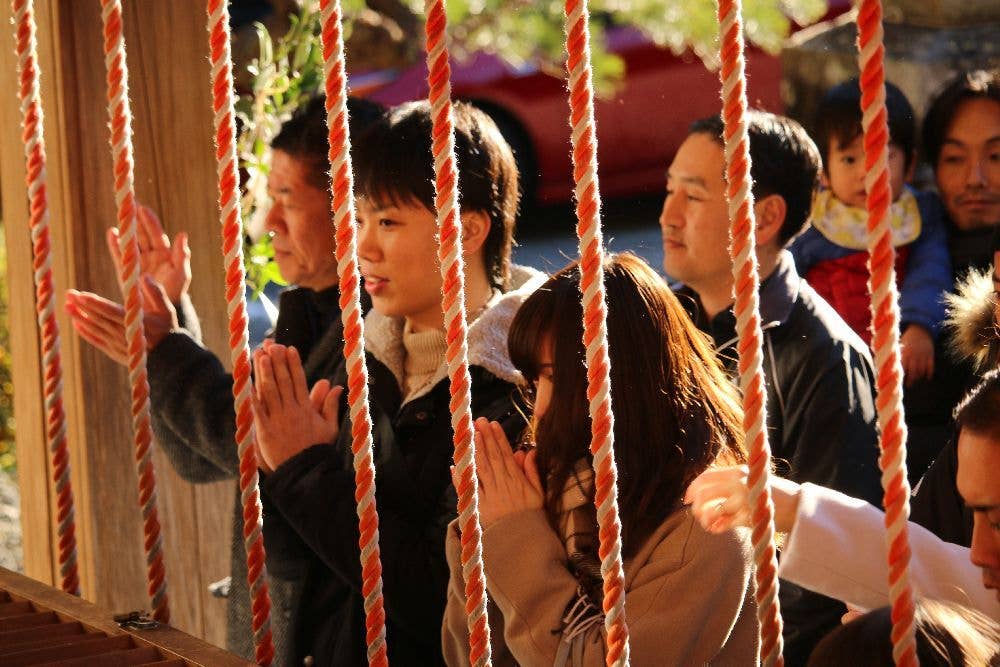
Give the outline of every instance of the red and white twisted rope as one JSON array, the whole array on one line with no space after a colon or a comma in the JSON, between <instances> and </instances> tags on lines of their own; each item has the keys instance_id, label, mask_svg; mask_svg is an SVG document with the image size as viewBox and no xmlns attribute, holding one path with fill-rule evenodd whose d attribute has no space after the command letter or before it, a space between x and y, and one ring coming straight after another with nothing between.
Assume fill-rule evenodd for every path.
<instances>
[{"instance_id":1,"label":"red and white twisted rope","mask_svg":"<svg viewBox=\"0 0 1000 667\"><path fill-rule=\"evenodd\" d=\"M473 423L471 413L471 379L469 371L463 261L462 257L457 166L454 145L454 126L451 92L449 52L447 45L447 19L443 0L425 0L429 97L432 119L432 150L434 162L437 219L440 241L439 258L443 284L442 308L446 327L447 350L446 356L450 381L450 406L454 436L454 459L459 480L457 491L459 525L461 532L461 559L466 589L466 610L470 635L470 664L476 667L491 664L490 635L487 616L485 582L482 557L482 536L478 510L478 478L474 461Z\"/></svg>"},{"instance_id":2,"label":"red and white twisted rope","mask_svg":"<svg viewBox=\"0 0 1000 667\"><path fill-rule=\"evenodd\" d=\"M270 622L271 603L268 588L262 527L262 516L258 485L258 467L254 444L253 415L250 401L251 369L248 335L248 321L245 297L245 279L242 244L243 240L240 206L229 16L228 3L224 0L208 0L207 7L218 185L223 240L222 245L225 266L227 311L229 319L229 343L233 374L233 391L236 419L236 439L239 461L239 482L243 512L243 536L246 553L256 662L267 666L274 658L274 648Z\"/></svg>"},{"instance_id":3,"label":"red and white twisted rope","mask_svg":"<svg viewBox=\"0 0 1000 667\"><path fill-rule=\"evenodd\" d=\"M727 191L731 229L730 253L733 261L735 303L734 312L737 322L739 362L738 369L744 413L743 423L748 445L750 473L748 481L753 518L752 543L754 549L757 610L761 633L761 661L767 665L782 665L782 623L778 600L777 562L774 541L773 507L769 481L771 455L766 426L766 395L762 365L762 333L759 309L759 276L756 255L755 219L751 186L749 140L746 118L747 102L745 84L744 41L742 31L741 0L720 0L718 6L721 41L721 70Z\"/></svg>"},{"instance_id":4,"label":"red and white twisted rope","mask_svg":"<svg viewBox=\"0 0 1000 667\"><path fill-rule=\"evenodd\" d=\"M369 665L384 667L388 665L385 637L385 618L378 529L379 521L376 506L372 427L368 402L368 379L364 348L364 327L361 311L353 178L351 161L342 19L340 0L321 0L322 39L325 77L327 122L329 129L329 156L332 180L332 209L335 227L341 310L345 343L344 353L348 374L348 402L352 427L352 449L355 472L356 498L360 533L359 542L362 572L362 590L366 620L366 639Z\"/></svg>"},{"instance_id":5,"label":"red and white twisted rope","mask_svg":"<svg viewBox=\"0 0 1000 667\"><path fill-rule=\"evenodd\" d=\"M876 370L877 397L876 403L880 433L880 463L883 484L889 572L889 593L891 605L893 656L897 665L917 666L914 631L914 603L909 578L909 553L908 526L910 488L906 471L906 428L902 398L902 371L899 342L899 313L895 271L895 250L892 243L888 212L892 198L887 159L889 134L885 104L884 55L881 0L861 0L857 15L863 137L865 156L868 221L869 282L873 332L872 347Z\"/></svg>"},{"instance_id":6,"label":"red and white twisted rope","mask_svg":"<svg viewBox=\"0 0 1000 667\"><path fill-rule=\"evenodd\" d=\"M119 279L125 302L125 322L136 464L139 481L139 499L143 517L144 543L147 568L148 591L156 620L168 624L169 615L160 525L158 520L156 483L152 457L152 434L149 409L149 389L146 368L146 345L143 324L143 302L139 283L140 275L139 250L136 233L136 212L131 122L132 118L128 94L128 72L123 31L121 0L101 0L107 82L107 96L111 130L110 141L113 158L121 266Z\"/></svg>"},{"instance_id":7,"label":"red and white twisted rope","mask_svg":"<svg viewBox=\"0 0 1000 667\"><path fill-rule=\"evenodd\" d=\"M580 258L581 286L584 315L584 343L586 351L589 408L592 424L591 450L595 475L595 501L599 531L599 553L604 584L603 608L607 638L606 661L608 665L627 665L629 661L629 636L624 607L625 600L620 521L617 500L617 472L613 454L614 424L611 401L610 372L606 319L607 315L604 285L604 254L600 218L601 203L598 180L596 123L594 118L588 6L586 0L567 0L565 4L565 23L572 151Z\"/></svg>"},{"instance_id":8,"label":"red and white twisted rope","mask_svg":"<svg viewBox=\"0 0 1000 667\"><path fill-rule=\"evenodd\" d=\"M58 556L62 590L76 595L80 594L75 535L75 518L62 392L62 376L59 329L55 315L54 290L51 266L49 216L46 188L46 161L43 114L40 96L36 33L33 0L12 0L12 8L15 24L16 47L20 83L18 92L21 106L26 165L26 180L29 202L29 225L32 242L37 321L40 330L43 365L43 387L47 435L52 463L52 474L57 494L57 512Z\"/></svg>"}]
</instances>

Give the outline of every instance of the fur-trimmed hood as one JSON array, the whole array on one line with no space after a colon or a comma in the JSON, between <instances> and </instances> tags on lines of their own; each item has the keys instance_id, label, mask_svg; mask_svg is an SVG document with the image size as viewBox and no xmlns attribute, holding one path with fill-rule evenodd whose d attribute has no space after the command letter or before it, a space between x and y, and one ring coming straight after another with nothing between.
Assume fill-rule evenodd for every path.
<instances>
[{"instance_id":1,"label":"fur-trimmed hood","mask_svg":"<svg viewBox=\"0 0 1000 667\"><path fill-rule=\"evenodd\" d=\"M1000 365L1000 328L995 320L997 297L994 291L992 269L981 271L971 270L956 286L955 293L946 294L947 318L945 323L949 330L949 350L954 357L960 360L972 360L979 372Z\"/></svg>"},{"instance_id":2,"label":"fur-trimmed hood","mask_svg":"<svg viewBox=\"0 0 1000 667\"><path fill-rule=\"evenodd\" d=\"M468 354L470 366L480 366L500 379L516 384L523 383L523 377L510 361L507 344L508 330L517 311L526 298L547 280L548 276L532 268L515 265L511 268L511 290L504 293L496 293L488 303L485 311L468 326ZM385 365L394 375L398 383L402 386L406 352L403 346L404 319L384 316L373 308L364 319L366 352ZM428 392L447 376L447 365L443 362L423 391L407 398L412 400Z\"/></svg>"}]
</instances>

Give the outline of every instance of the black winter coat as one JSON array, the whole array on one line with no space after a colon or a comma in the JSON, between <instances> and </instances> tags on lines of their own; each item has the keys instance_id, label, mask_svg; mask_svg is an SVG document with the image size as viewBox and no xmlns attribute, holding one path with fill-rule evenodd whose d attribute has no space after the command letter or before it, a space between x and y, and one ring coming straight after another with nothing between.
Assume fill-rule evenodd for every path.
<instances>
[{"instance_id":1,"label":"black winter coat","mask_svg":"<svg viewBox=\"0 0 1000 667\"><path fill-rule=\"evenodd\" d=\"M774 272L762 282L760 292L768 433L777 473L799 483L808 482L826 486L880 506L882 494L878 464L877 424L874 400L874 373L867 347L842 319L797 273L790 255L784 251ZM778 591L783 619L786 665L804 665L815 644L829 631L838 626L846 608L841 603L783 581ZM697 294L684 286L676 292L698 326L713 337L717 354L734 376L737 361L735 317L730 309L709 320L701 309Z\"/></svg>"},{"instance_id":2,"label":"black winter coat","mask_svg":"<svg viewBox=\"0 0 1000 667\"><path fill-rule=\"evenodd\" d=\"M403 404L401 381L403 362L402 323L373 312L364 320L376 473L375 478L389 663L398 666L442 666L441 632L449 574L445 553L446 528L457 515L457 500L450 475L453 453L449 383L442 364L432 385ZM294 640L297 664L367 666L354 476L350 447L350 419L343 404L340 432L336 444L318 444L297 454L261 480L262 494L284 521L278 523L273 514L265 516L265 529L284 524L291 527L323 567L309 571L297 616L299 620ZM544 278L536 272L516 268L514 278L520 289L499 297L469 328L469 351L473 418L483 417L500 422L512 442L526 428L525 411L515 384L520 379L507 354L507 328L521 302ZM346 368L342 364L334 383L346 384Z\"/></svg>"},{"instance_id":3,"label":"black winter coat","mask_svg":"<svg viewBox=\"0 0 1000 667\"><path fill-rule=\"evenodd\" d=\"M200 344L199 322L188 301L179 310L185 330L173 333L148 354L152 420L156 440L182 478L195 484L238 478L238 459L235 438L235 417L232 392L233 379L216 356ZM310 384L324 377L331 378L343 359L343 338L337 287L319 292L303 288L286 290L280 297L278 319L272 335L277 343L296 346L305 361L306 376ZM305 574L320 565L301 544L295 533L280 525L265 525L264 531L269 585L272 601L271 625L276 649L275 667L293 664L291 641L297 622L295 616ZM247 659L253 659L254 652L245 550L242 538L242 508L237 491L233 519L230 573L206 573L211 577L231 575L228 597L227 649ZM370 302L365 293L363 306L366 310ZM268 499L262 498L266 516Z\"/></svg>"},{"instance_id":4,"label":"black winter coat","mask_svg":"<svg viewBox=\"0 0 1000 667\"><path fill-rule=\"evenodd\" d=\"M449 473L453 452L448 379L438 382L430 393L401 406L402 396L393 374L383 364L369 357L370 405L375 440L376 490L389 663L395 665L443 665L440 636L448 579L444 548L446 526L456 515L456 498ZM365 631L354 476L350 450L350 420L345 417L336 445L316 445L289 460L261 482L263 493L326 567L312 573L307 583L295 640L299 665L309 655L315 665L366 665ZM474 416L502 422L509 437L515 438L526 425L514 402L515 386L478 367L472 367L472 409Z\"/></svg>"}]
</instances>

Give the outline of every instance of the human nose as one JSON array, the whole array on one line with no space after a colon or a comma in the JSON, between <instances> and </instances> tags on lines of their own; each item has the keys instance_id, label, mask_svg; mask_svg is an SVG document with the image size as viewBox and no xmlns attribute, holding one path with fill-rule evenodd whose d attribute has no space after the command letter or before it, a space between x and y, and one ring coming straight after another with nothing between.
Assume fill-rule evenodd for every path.
<instances>
[{"instance_id":1,"label":"human nose","mask_svg":"<svg viewBox=\"0 0 1000 667\"><path fill-rule=\"evenodd\" d=\"M281 204L275 199L265 217L265 231L272 232L285 231L287 227L283 216Z\"/></svg>"},{"instance_id":2,"label":"human nose","mask_svg":"<svg viewBox=\"0 0 1000 667\"><path fill-rule=\"evenodd\" d=\"M358 254L360 258L369 261L375 261L378 247L374 224L365 224L359 217L357 228L357 232Z\"/></svg>"},{"instance_id":3,"label":"human nose","mask_svg":"<svg viewBox=\"0 0 1000 667\"><path fill-rule=\"evenodd\" d=\"M997 533L990 524L986 517L977 514L974 519L973 533L970 548L970 561L979 568L1000 569L1000 540Z\"/></svg>"},{"instance_id":4,"label":"human nose","mask_svg":"<svg viewBox=\"0 0 1000 667\"><path fill-rule=\"evenodd\" d=\"M683 222L683 205L681 201L682 197L677 193L670 193L666 195L661 211L659 222L662 229L679 227Z\"/></svg>"},{"instance_id":5,"label":"human nose","mask_svg":"<svg viewBox=\"0 0 1000 667\"><path fill-rule=\"evenodd\" d=\"M972 160L967 170L966 177L966 186L975 188L985 186L986 182L986 163L987 159L985 156L980 158Z\"/></svg>"}]
</instances>

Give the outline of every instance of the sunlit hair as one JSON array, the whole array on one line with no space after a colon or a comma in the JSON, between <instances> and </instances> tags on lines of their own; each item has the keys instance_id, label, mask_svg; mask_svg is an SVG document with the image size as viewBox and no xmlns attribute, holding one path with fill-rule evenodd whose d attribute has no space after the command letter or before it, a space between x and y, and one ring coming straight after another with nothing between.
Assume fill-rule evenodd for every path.
<instances>
[{"instance_id":1,"label":"sunlit hair","mask_svg":"<svg viewBox=\"0 0 1000 667\"><path fill-rule=\"evenodd\" d=\"M994 369L981 376L980 382L965 395L954 410L954 418L958 429L965 430L1000 441L1000 369Z\"/></svg>"},{"instance_id":2,"label":"sunlit hair","mask_svg":"<svg viewBox=\"0 0 1000 667\"><path fill-rule=\"evenodd\" d=\"M917 656L922 667L988 667L996 664L1000 656L1000 629L995 621L976 611L951 602L925 599L916 601L915 622ZM890 667L894 665L891 637L892 623L890 607L883 607L870 612L834 630L817 645L808 663L808 667L820 667L848 665L855 667Z\"/></svg>"},{"instance_id":3,"label":"sunlit hair","mask_svg":"<svg viewBox=\"0 0 1000 667\"><path fill-rule=\"evenodd\" d=\"M615 438L615 459L619 472L618 498L622 518L624 554L633 555L663 520L678 508L687 484L714 462L735 463L745 461L740 409L735 390L725 376L705 335L691 321L664 281L640 259L630 254L611 255L604 265ZM546 482L546 507L550 520L556 521L562 492L578 461L589 457L590 434L578 264L574 263L560 271L526 300L517 313L509 333L509 353L514 364L530 382L536 380L546 352L552 365L553 399L535 425L539 469Z\"/></svg>"},{"instance_id":4,"label":"sunlit hair","mask_svg":"<svg viewBox=\"0 0 1000 667\"><path fill-rule=\"evenodd\" d=\"M456 102L453 107L455 150L458 173L459 206L462 211L482 211L489 217L490 227L483 249L489 279L494 288L503 289L509 286L511 249L519 198L518 173L512 150L491 118L484 111L465 103ZM391 109L367 130L359 140L353 155L356 195L370 199L377 208L393 205L418 203L431 212L436 211L432 146L432 118L429 102L408 102Z\"/></svg>"}]
</instances>

